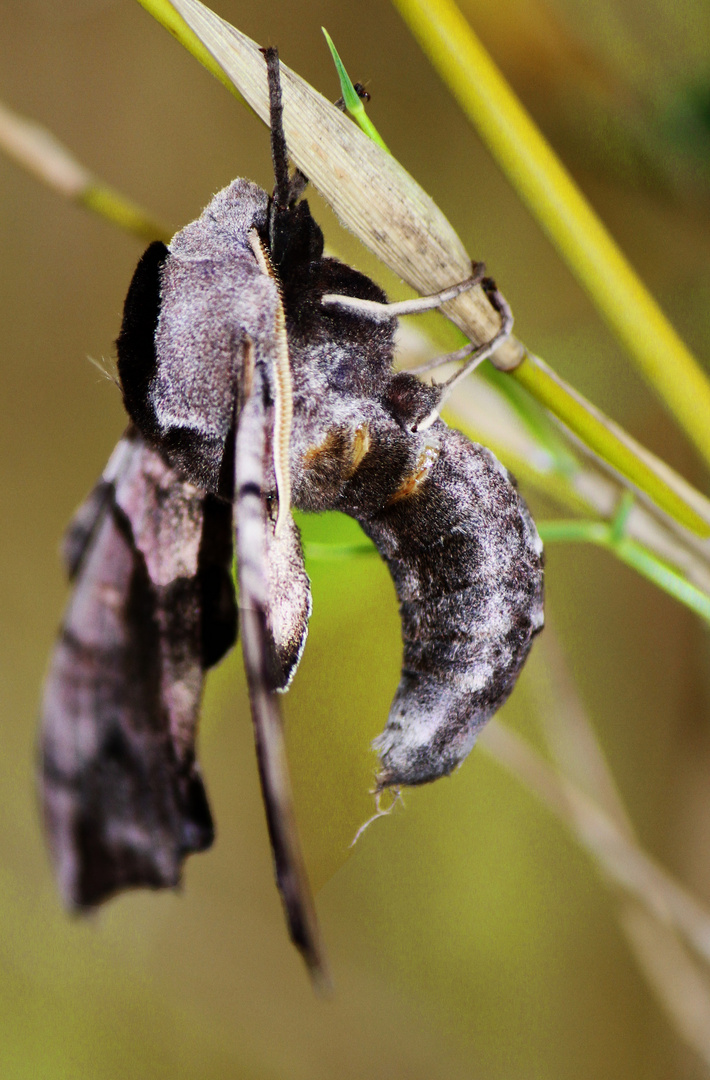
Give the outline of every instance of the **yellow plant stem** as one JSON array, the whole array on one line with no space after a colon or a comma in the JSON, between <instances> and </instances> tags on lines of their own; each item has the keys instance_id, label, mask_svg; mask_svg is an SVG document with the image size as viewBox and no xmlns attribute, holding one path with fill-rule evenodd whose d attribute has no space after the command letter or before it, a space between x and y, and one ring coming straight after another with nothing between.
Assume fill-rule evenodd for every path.
<instances>
[{"instance_id":1,"label":"yellow plant stem","mask_svg":"<svg viewBox=\"0 0 710 1080\"><path fill-rule=\"evenodd\" d=\"M143 209L114 189L98 182L92 182L77 198L78 203L114 224L146 241L161 240L168 244L173 234L163 226L152 219Z\"/></svg>"},{"instance_id":2,"label":"yellow plant stem","mask_svg":"<svg viewBox=\"0 0 710 1080\"><path fill-rule=\"evenodd\" d=\"M0 101L0 149L19 165L62 196L92 211L145 241L170 239L171 233L134 202L99 180L84 166L80 163L65 145L43 126L18 114Z\"/></svg>"},{"instance_id":3,"label":"yellow plant stem","mask_svg":"<svg viewBox=\"0 0 710 1080\"><path fill-rule=\"evenodd\" d=\"M677 334L520 103L452 0L394 0L395 5L510 181L536 217L609 324L706 462L710 465L710 383L698 363Z\"/></svg>"},{"instance_id":4,"label":"yellow plant stem","mask_svg":"<svg viewBox=\"0 0 710 1080\"><path fill-rule=\"evenodd\" d=\"M225 73L209 51L168 0L137 0L154 19L170 32L173 37L238 99L244 104L244 100L232 81Z\"/></svg>"}]
</instances>

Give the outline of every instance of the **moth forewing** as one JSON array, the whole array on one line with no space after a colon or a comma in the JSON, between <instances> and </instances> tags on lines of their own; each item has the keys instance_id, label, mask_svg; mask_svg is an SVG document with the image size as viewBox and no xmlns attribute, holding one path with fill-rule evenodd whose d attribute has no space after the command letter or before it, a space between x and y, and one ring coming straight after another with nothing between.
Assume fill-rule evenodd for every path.
<instances>
[{"instance_id":1,"label":"moth forewing","mask_svg":"<svg viewBox=\"0 0 710 1080\"><path fill-rule=\"evenodd\" d=\"M273 592L268 556L276 525L268 512L269 476L274 472L269 433L273 431L274 413L272 383L263 357L257 359L253 343L247 345L244 363L244 379L251 389L244 401L237 430L235 458L235 515L237 526L237 555L242 648L249 690L261 784L278 887L282 898L291 939L301 952L317 986L328 987L329 977L296 826L279 703L275 692L283 683L283 670L269 625Z\"/></svg>"}]
</instances>

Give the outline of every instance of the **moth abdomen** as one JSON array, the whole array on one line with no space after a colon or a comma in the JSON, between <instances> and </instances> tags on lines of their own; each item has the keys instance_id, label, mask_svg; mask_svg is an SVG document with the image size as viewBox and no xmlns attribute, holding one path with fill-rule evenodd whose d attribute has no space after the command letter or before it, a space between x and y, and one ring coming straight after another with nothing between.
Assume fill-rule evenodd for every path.
<instances>
[{"instance_id":1,"label":"moth abdomen","mask_svg":"<svg viewBox=\"0 0 710 1080\"><path fill-rule=\"evenodd\" d=\"M419 437L418 468L402 478L387 506L367 524L367 530L388 563L400 602L404 651L402 675L384 733L374 742L382 760L378 787L424 783L451 772L473 748L477 732L507 698L528 653L533 638L542 625L542 547L526 508L502 466L488 451L439 425ZM425 436L440 441L437 454L427 450Z\"/></svg>"},{"instance_id":2,"label":"moth abdomen","mask_svg":"<svg viewBox=\"0 0 710 1080\"><path fill-rule=\"evenodd\" d=\"M459 693L451 671L438 677L411 672L405 668L392 704L386 729L372 744L380 756L380 769L377 780L378 788L419 785L449 774L463 761L473 747L477 733L495 709L485 710L475 704L468 695Z\"/></svg>"}]
</instances>

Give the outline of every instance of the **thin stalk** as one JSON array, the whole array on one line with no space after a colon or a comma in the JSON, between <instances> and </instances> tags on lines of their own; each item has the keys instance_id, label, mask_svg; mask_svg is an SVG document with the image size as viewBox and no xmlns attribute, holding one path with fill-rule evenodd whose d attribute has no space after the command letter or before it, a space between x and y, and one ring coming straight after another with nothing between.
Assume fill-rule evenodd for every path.
<instances>
[{"instance_id":1,"label":"thin stalk","mask_svg":"<svg viewBox=\"0 0 710 1080\"><path fill-rule=\"evenodd\" d=\"M604 874L630 897L637 899L654 918L674 927L703 960L710 963L710 910L645 852L609 812L552 767L521 737L494 719L483 730L478 738L478 745L483 747L511 772L569 828L582 848L590 854Z\"/></svg>"},{"instance_id":2,"label":"thin stalk","mask_svg":"<svg viewBox=\"0 0 710 1080\"><path fill-rule=\"evenodd\" d=\"M706 621L710 623L710 596L640 543L622 534L623 525L618 516L611 522L565 519L538 522L538 530L544 543L591 543L606 549L676 600L682 603ZM308 523L298 516L301 523L304 553L307 561L329 562L376 555L377 551L372 542L347 543L315 541L308 538ZM621 499L625 512L629 512L634 501Z\"/></svg>"},{"instance_id":3,"label":"thin stalk","mask_svg":"<svg viewBox=\"0 0 710 1080\"><path fill-rule=\"evenodd\" d=\"M544 405L592 450L671 517L704 539L710 536L709 504L707 500L662 462L648 452L537 357L530 354L510 375Z\"/></svg>"},{"instance_id":4,"label":"thin stalk","mask_svg":"<svg viewBox=\"0 0 710 1080\"><path fill-rule=\"evenodd\" d=\"M573 543L577 542L594 544L608 550L658 587L689 608L710 624L710 596L699 589L671 567L638 542L626 536L617 537L614 523L594 522L579 520L557 520L538 523L539 532L545 544L561 542Z\"/></svg>"},{"instance_id":5,"label":"thin stalk","mask_svg":"<svg viewBox=\"0 0 710 1080\"><path fill-rule=\"evenodd\" d=\"M79 204L115 225L147 242L159 240L169 243L174 231L158 223L142 208L113 188L95 180L76 198Z\"/></svg>"},{"instance_id":6,"label":"thin stalk","mask_svg":"<svg viewBox=\"0 0 710 1080\"><path fill-rule=\"evenodd\" d=\"M570 428L591 449L655 502L662 510L704 539L710 536L710 506L694 499L695 493L692 489L678 491L678 485L685 488L682 478L670 474L663 463L655 460L619 427L559 377L539 358L527 352L521 363L506 373L524 387L538 403L542 403ZM334 45L328 33L322 28L331 52L339 77L346 106L364 133L389 153L387 148L372 124ZM690 505L695 500L699 513Z\"/></svg>"},{"instance_id":7,"label":"thin stalk","mask_svg":"<svg viewBox=\"0 0 710 1080\"><path fill-rule=\"evenodd\" d=\"M0 102L0 148L17 163L58 193L73 202L87 208L145 241L160 239L168 241L173 234L134 202L99 180L75 158L69 149L44 127L21 116Z\"/></svg>"},{"instance_id":8,"label":"thin stalk","mask_svg":"<svg viewBox=\"0 0 710 1080\"><path fill-rule=\"evenodd\" d=\"M519 365L506 373L523 386L537 402L544 404L596 453L615 468L633 484L648 495L661 509L703 538L710 536L709 506L700 505L704 515L695 512L674 484L667 482L646 453L627 436L625 432L568 385L537 357L527 352ZM390 153L372 124L328 33L322 28L335 63L346 105L363 132Z\"/></svg>"},{"instance_id":9,"label":"thin stalk","mask_svg":"<svg viewBox=\"0 0 710 1080\"><path fill-rule=\"evenodd\" d=\"M230 93L244 104L244 99L234 84L201 41L197 35L188 25L183 18L167 0L138 0L142 7L159 23L216 78L223 84Z\"/></svg>"},{"instance_id":10,"label":"thin stalk","mask_svg":"<svg viewBox=\"0 0 710 1080\"><path fill-rule=\"evenodd\" d=\"M548 621L545 633L536 648L537 662L528 667L525 688L530 696L549 750L559 773L585 793L609 816L621 833L638 846L635 830L568 668L554 630ZM702 962L690 955L677 929L652 911L649 903L630 898L617 889L617 917L643 973L681 1037L710 1065L710 982L707 969ZM623 501L614 524L623 529L625 512L632 503Z\"/></svg>"},{"instance_id":11,"label":"thin stalk","mask_svg":"<svg viewBox=\"0 0 710 1080\"><path fill-rule=\"evenodd\" d=\"M365 556L377 556L378 552L373 543L364 541L361 543L347 544L312 541L305 539L303 543L303 549L306 560L321 561L338 561Z\"/></svg>"},{"instance_id":12,"label":"thin stalk","mask_svg":"<svg viewBox=\"0 0 710 1080\"><path fill-rule=\"evenodd\" d=\"M472 439L491 448L528 490L534 490L553 502L569 516L608 521L614 518L625 492L630 495L618 478L598 468L598 458L590 454L585 461L569 453L562 458L548 446L548 439L541 441L535 430L520 422L520 410L501 400L486 380L478 380L475 385L461 386L455 405L454 424ZM710 545L670 520L661 518L638 497L629 509L623 533L637 541L705 593L710 595ZM516 383L499 375L509 387L524 393Z\"/></svg>"}]
</instances>

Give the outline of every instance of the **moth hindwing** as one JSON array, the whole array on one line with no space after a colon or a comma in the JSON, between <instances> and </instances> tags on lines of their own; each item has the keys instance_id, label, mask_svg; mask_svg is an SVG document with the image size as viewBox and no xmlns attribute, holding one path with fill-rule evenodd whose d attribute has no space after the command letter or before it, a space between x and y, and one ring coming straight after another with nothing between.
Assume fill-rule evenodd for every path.
<instances>
[{"instance_id":1,"label":"moth hindwing","mask_svg":"<svg viewBox=\"0 0 710 1080\"><path fill-rule=\"evenodd\" d=\"M101 481L75 518L66 542L67 563L76 583L50 667L44 694L42 742L43 796L45 819L61 892L69 906L88 908L123 888L139 885L161 887L177 885L184 856L210 846L214 829L195 755L195 738L204 669L219 660L235 639L236 619L230 575L231 549L231 509L182 478L132 429L117 446Z\"/></svg>"}]
</instances>

